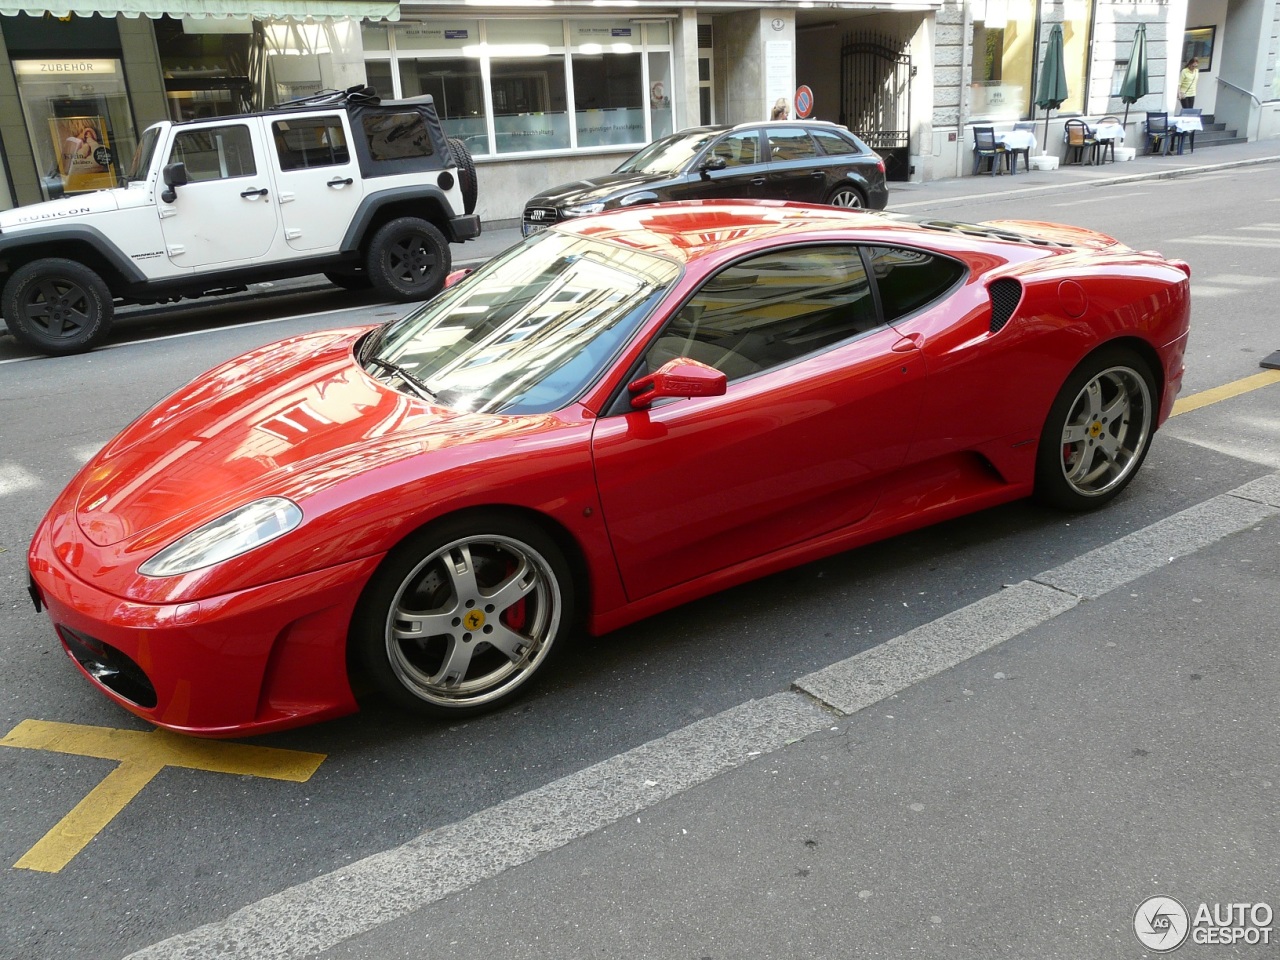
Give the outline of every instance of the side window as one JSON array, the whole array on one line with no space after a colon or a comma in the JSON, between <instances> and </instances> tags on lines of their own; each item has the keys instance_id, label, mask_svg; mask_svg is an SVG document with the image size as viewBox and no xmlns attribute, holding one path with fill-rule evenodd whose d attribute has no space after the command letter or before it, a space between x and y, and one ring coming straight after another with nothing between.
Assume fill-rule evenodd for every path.
<instances>
[{"instance_id":1,"label":"side window","mask_svg":"<svg viewBox=\"0 0 1280 960\"><path fill-rule=\"evenodd\" d=\"M857 246L821 246L773 252L730 266L706 281L663 332L645 356L650 371L677 357L688 357L721 370L731 380L775 367L831 346L879 325L866 273Z\"/></svg>"},{"instance_id":2,"label":"side window","mask_svg":"<svg viewBox=\"0 0 1280 960\"><path fill-rule=\"evenodd\" d=\"M710 154L724 159L728 167L741 166L760 162L759 153L759 131L754 130L740 131L726 136L715 143Z\"/></svg>"},{"instance_id":3,"label":"side window","mask_svg":"<svg viewBox=\"0 0 1280 960\"><path fill-rule=\"evenodd\" d=\"M309 117L304 119L275 121L272 126L273 136L281 171L348 164L350 160L350 153L341 117Z\"/></svg>"},{"instance_id":4,"label":"side window","mask_svg":"<svg viewBox=\"0 0 1280 960\"><path fill-rule=\"evenodd\" d=\"M856 144L833 131L815 129L811 131L814 138L820 146L823 153L830 156L851 155L856 155L861 152Z\"/></svg>"},{"instance_id":5,"label":"side window","mask_svg":"<svg viewBox=\"0 0 1280 960\"><path fill-rule=\"evenodd\" d=\"M183 131L176 136L168 162L180 162L185 163L189 181L193 182L217 180L251 176L256 174L251 135L247 125L240 124Z\"/></svg>"},{"instance_id":6,"label":"side window","mask_svg":"<svg viewBox=\"0 0 1280 960\"><path fill-rule=\"evenodd\" d=\"M892 322L917 310L947 293L966 274L966 268L959 262L932 253L904 248L872 247L869 251L885 321Z\"/></svg>"},{"instance_id":7,"label":"side window","mask_svg":"<svg viewBox=\"0 0 1280 960\"><path fill-rule=\"evenodd\" d=\"M364 131L367 138L372 159L378 161L432 156L434 152L430 136L422 116L416 112L366 114L363 121Z\"/></svg>"},{"instance_id":8,"label":"side window","mask_svg":"<svg viewBox=\"0 0 1280 960\"><path fill-rule=\"evenodd\" d=\"M786 161L808 159L817 157L817 150L805 130L798 128L769 128L767 132L771 161Z\"/></svg>"}]
</instances>

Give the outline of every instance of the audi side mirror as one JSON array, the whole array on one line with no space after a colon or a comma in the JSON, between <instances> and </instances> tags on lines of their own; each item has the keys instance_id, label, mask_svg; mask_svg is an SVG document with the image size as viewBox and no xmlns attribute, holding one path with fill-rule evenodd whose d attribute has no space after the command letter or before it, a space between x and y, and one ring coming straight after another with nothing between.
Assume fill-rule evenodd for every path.
<instances>
[{"instance_id":1,"label":"audi side mirror","mask_svg":"<svg viewBox=\"0 0 1280 960\"><path fill-rule=\"evenodd\" d=\"M720 396L726 393L727 379L724 373L698 361L683 356L668 362L654 373L633 381L628 388L632 395L631 406L636 409L646 409L657 399Z\"/></svg>"}]
</instances>

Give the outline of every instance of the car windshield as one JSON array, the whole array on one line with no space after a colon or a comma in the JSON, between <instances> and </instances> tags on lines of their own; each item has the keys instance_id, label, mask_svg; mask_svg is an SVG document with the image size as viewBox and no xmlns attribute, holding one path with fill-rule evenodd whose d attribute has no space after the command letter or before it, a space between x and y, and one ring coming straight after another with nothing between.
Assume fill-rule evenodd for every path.
<instances>
[{"instance_id":1,"label":"car windshield","mask_svg":"<svg viewBox=\"0 0 1280 960\"><path fill-rule=\"evenodd\" d=\"M672 173L682 170L701 149L718 135L718 131L699 131L673 134L652 143L635 154L616 169L615 173L636 173L651 174Z\"/></svg>"},{"instance_id":2,"label":"car windshield","mask_svg":"<svg viewBox=\"0 0 1280 960\"><path fill-rule=\"evenodd\" d=\"M126 178L130 181L144 180L149 172L150 165L159 137L159 131L156 127L145 131L141 140L135 150L126 172Z\"/></svg>"},{"instance_id":3,"label":"car windshield","mask_svg":"<svg viewBox=\"0 0 1280 960\"><path fill-rule=\"evenodd\" d=\"M472 412L538 413L561 409L597 379L681 272L677 264L656 256L604 242L548 232L511 249L416 311L386 327L360 359L367 370L375 376L398 378L409 392L427 396L439 405Z\"/></svg>"}]
</instances>

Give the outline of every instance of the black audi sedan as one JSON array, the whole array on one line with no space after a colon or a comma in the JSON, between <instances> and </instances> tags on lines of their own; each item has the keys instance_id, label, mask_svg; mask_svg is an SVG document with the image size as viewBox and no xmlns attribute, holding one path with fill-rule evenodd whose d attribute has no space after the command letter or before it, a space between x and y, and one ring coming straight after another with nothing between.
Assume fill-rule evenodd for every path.
<instances>
[{"instance_id":1,"label":"black audi sedan","mask_svg":"<svg viewBox=\"0 0 1280 960\"><path fill-rule=\"evenodd\" d=\"M522 231L525 237L559 221L608 209L669 200L718 199L775 199L857 208L884 209L888 198L884 163L880 156L844 127L829 122L791 120L697 127L677 132L649 144L616 168L612 173L564 184L535 196L524 205Z\"/></svg>"}]
</instances>

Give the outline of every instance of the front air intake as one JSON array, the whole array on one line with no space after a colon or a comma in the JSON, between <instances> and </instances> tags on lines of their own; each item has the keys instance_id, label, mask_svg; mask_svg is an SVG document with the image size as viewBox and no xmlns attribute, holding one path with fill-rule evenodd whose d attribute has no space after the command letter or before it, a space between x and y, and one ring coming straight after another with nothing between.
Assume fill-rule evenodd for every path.
<instances>
[{"instance_id":1,"label":"front air intake","mask_svg":"<svg viewBox=\"0 0 1280 960\"><path fill-rule=\"evenodd\" d=\"M991 283L988 289L991 301L992 310L990 324L990 331L995 334L1004 327L1012 316L1021 298L1022 292L1022 287L1019 281L1009 278L1000 278Z\"/></svg>"}]
</instances>

